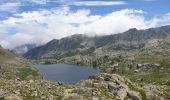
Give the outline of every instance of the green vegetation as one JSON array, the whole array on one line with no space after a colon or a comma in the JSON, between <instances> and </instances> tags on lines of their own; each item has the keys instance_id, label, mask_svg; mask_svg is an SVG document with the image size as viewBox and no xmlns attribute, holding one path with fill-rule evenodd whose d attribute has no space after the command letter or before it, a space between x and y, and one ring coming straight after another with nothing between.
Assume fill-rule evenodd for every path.
<instances>
[{"instance_id":1,"label":"green vegetation","mask_svg":"<svg viewBox=\"0 0 170 100\"><path fill-rule=\"evenodd\" d=\"M169 81L166 81L170 79L170 77L169 73L165 72L162 72L154 71L152 72L140 74L135 74L127 76L130 77L128 78L135 82L142 83L146 83L144 84L148 83L152 83L162 85L167 85Z\"/></svg>"},{"instance_id":2,"label":"green vegetation","mask_svg":"<svg viewBox=\"0 0 170 100\"><path fill-rule=\"evenodd\" d=\"M62 100L62 96L59 96L55 99L58 100Z\"/></svg>"},{"instance_id":3,"label":"green vegetation","mask_svg":"<svg viewBox=\"0 0 170 100\"><path fill-rule=\"evenodd\" d=\"M68 51L70 52L68 52L61 56L61 58L64 57L70 57L74 55L76 55L76 53L74 52Z\"/></svg>"},{"instance_id":4,"label":"green vegetation","mask_svg":"<svg viewBox=\"0 0 170 100\"><path fill-rule=\"evenodd\" d=\"M137 91L141 94L142 100L146 100L146 95L144 90L140 88L135 86L135 85L130 84L128 85L131 90Z\"/></svg>"},{"instance_id":5,"label":"green vegetation","mask_svg":"<svg viewBox=\"0 0 170 100\"><path fill-rule=\"evenodd\" d=\"M135 62L142 63L148 62L152 63L156 63L161 64L162 67L169 67L170 69L170 56L166 56L154 55L140 55L135 57Z\"/></svg>"},{"instance_id":6,"label":"green vegetation","mask_svg":"<svg viewBox=\"0 0 170 100\"><path fill-rule=\"evenodd\" d=\"M25 80L29 78L38 78L39 75L37 69L28 67L24 68L21 68L19 72L19 74L18 74L20 79Z\"/></svg>"},{"instance_id":7,"label":"green vegetation","mask_svg":"<svg viewBox=\"0 0 170 100\"><path fill-rule=\"evenodd\" d=\"M107 97L107 99L117 100L116 99L116 97L111 95L107 93L107 88L103 86L100 87L101 94Z\"/></svg>"}]
</instances>

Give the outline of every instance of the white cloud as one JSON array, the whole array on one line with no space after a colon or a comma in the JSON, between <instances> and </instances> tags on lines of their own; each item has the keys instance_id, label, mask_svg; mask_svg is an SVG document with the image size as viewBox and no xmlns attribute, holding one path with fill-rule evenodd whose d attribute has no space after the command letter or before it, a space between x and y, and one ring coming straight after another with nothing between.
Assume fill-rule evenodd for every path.
<instances>
[{"instance_id":1,"label":"white cloud","mask_svg":"<svg viewBox=\"0 0 170 100\"><path fill-rule=\"evenodd\" d=\"M158 26L169 25L170 23L170 13L166 13L168 14L161 15L163 16L155 17L151 20L149 21L151 22L149 22L151 26L156 26L160 25Z\"/></svg>"},{"instance_id":2,"label":"white cloud","mask_svg":"<svg viewBox=\"0 0 170 100\"><path fill-rule=\"evenodd\" d=\"M75 2L71 2L67 5L83 6L109 6L118 5L122 5L127 4L123 1L73 1Z\"/></svg>"},{"instance_id":3,"label":"white cloud","mask_svg":"<svg viewBox=\"0 0 170 100\"><path fill-rule=\"evenodd\" d=\"M39 4L45 4L51 1L49 0L28 0L28 2Z\"/></svg>"},{"instance_id":4,"label":"white cloud","mask_svg":"<svg viewBox=\"0 0 170 100\"><path fill-rule=\"evenodd\" d=\"M147 26L145 22L144 17L141 15L137 15L139 14L136 10L130 9L124 9L124 10L112 12L112 13L101 17L100 19L96 20L91 23L90 23L87 25L81 25L79 28L79 33L84 33L89 34L93 33L93 35L99 35L114 34L126 31L127 30L130 28L134 28L135 27L139 29L143 29L148 27Z\"/></svg>"},{"instance_id":5,"label":"white cloud","mask_svg":"<svg viewBox=\"0 0 170 100\"><path fill-rule=\"evenodd\" d=\"M0 40L4 40L6 36L4 35L6 34L1 34L0 32Z\"/></svg>"},{"instance_id":6,"label":"white cloud","mask_svg":"<svg viewBox=\"0 0 170 100\"><path fill-rule=\"evenodd\" d=\"M7 11L10 12L8 11L12 12L16 12L14 11L18 10L19 6L21 6L21 3L19 2L10 2L8 3L4 3L0 4L0 11Z\"/></svg>"},{"instance_id":7,"label":"white cloud","mask_svg":"<svg viewBox=\"0 0 170 100\"><path fill-rule=\"evenodd\" d=\"M59 39L63 37L75 34L80 34L95 35L99 35L114 34L123 32L129 29L130 28L145 29L147 28L170 23L170 14L163 15L160 19L160 17L155 17L151 20L147 20L145 19L143 14L147 14L145 12L141 10L129 9L125 9L118 11L114 11L108 14L104 15L91 15L91 13L89 9L84 9L78 10L75 12L70 11L68 7L63 7L65 8L56 9L50 10L52 11L46 10L38 11L26 12L15 14L16 17L10 17L9 19L1 21L0 24L0 34L6 33L5 32L8 27L12 27L17 29L17 33L12 35L5 36L0 40L0 44L1 44L6 48L12 48L16 46L28 43L35 43L39 45L43 44L55 38L55 39Z\"/></svg>"}]
</instances>

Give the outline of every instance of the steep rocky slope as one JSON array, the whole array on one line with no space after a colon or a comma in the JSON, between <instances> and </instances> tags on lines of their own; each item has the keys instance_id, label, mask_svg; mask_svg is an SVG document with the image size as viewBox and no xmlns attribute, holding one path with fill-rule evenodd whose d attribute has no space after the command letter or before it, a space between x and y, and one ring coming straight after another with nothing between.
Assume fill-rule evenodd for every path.
<instances>
[{"instance_id":1,"label":"steep rocky slope","mask_svg":"<svg viewBox=\"0 0 170 100\"><path fill-rule=\"evenodd\" d=\"M27 79L31 78L30 79L38 78L41 76L36 72L38 72L37 70L31 67L30 68L30 63L26 60L21 58L17 55L8 50L4 49L1 46L0 51L0 72L1 78L12 79L17 79L15 78L23 79Z\"/></svg>"},{"instance_id":2,"label":"steep rocky slope","mask_svg":"<svg viewBox=\"0 0 170 100\"><path fill-rule=\"evenodd\" d=\"M24 57L29 58L57 58L57 57L59 58L63 56L71 55L76 52L80 50L82 53L81 49L84 50L82 49L86 50L90 47L91 47L90 45L86 44L87 40L88 42L90 38L86 36L82 35L72 35L74 36L67 37L60 40L55 39L49 42L45 45L40 46L32 49L25 54L24 53Z\"/></svg>"},{"instance_id":3,"label":"steep rocky slope","mask_svg":"<svg viewBox=\"0 0 170 100\"><path fill-rule=\"evenodd\" d=\"M102 48L107 50L108 51L128 50L139 49L145 46L148 40L149 41L153 39L164 39L170 36L170 26L162 26L162 27L147 29L148 30L143 30L131 29L125 32L124 33L111 35L103 36L90 37L83 35L74 35L69 37L63 38L59 40L55 39L51 41L46 44L35 48L30 50L25 54L24 53L24 57L32 59L49 58L54 58L59 59L64 57L68 57L79 54L84 55L91 54L95 53L95 50Z\"/></svg>"}]
</instances>

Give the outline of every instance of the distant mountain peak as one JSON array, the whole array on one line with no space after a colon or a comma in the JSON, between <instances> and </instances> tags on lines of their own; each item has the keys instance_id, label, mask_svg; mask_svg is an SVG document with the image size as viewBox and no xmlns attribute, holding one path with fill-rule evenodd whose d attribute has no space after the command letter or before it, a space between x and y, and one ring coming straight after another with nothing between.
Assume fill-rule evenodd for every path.
<instances>
[{"instance_id":1,"label":"distant mountain peak","mask_svg":"<svg viewBox=\"0 0 170 100\"><path fill-rule=\"evenodd\" d=\"M127 32L135 32L139 30L135 28L134 28L129 29Z\"/></svg>"},{"instance_id":2,"label":"distant mountain peak","mask_svg":"<svg viewBox=\"0 0 170 100\"><path fill-rule=\"evenodd\" d=\"M147 41L154 39L164 39L170 36L170 26L162 26L164 27L152 28L144 30L139 30L135 28L130 29L127 31L121 34L115 34L102 36L94 37L89 37L83 34L77 34L66 37L58 40L56 39L54 39L46 44L32 49L30 50L25 54L24 53L24 57L29 58L44 58L48 57L53 58L53 57L57 58L71 56L78 54L88 54L92 53L98 48L104 48L109 47L113 49L114 50L118 50L122 49L124 50L128 48L129 49L143 46Z\"/></svg>"}]
</instances>

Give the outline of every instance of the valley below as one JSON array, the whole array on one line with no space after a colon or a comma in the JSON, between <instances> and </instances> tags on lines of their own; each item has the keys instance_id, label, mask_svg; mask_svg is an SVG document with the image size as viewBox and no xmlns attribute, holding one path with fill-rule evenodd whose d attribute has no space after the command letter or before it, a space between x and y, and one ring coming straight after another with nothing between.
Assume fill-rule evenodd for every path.
<instances>
[{"instance_id":1,"label":"valley below","mask_svg":"<svg viewBox=\"0 0 170 100\"><path fill-rule=\"evenodd\" d=\"M123 33L112 35L90 37L79 34L63 38L59 40L55 39L43 45L32 48L22 55L18 55L13 51L6 50L1 47L0 52L0 100L70 100L170 100L170 30L170 26L163 26L161 27L144 30L131 29ZM16 50L20 50L19 46ZM49 77L45 76L49 74Z\"/></svg>"}]
</instances>

